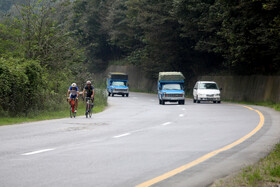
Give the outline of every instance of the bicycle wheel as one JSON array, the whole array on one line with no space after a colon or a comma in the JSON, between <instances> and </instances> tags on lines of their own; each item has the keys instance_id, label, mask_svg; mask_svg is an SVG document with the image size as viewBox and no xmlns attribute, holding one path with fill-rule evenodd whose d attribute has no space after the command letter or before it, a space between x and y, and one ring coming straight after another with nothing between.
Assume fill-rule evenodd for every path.
<instances>
[{"instance_id":1,"label":"bicycle wheel","mask_svg":"<svg viewBox=\"0 0 280 187\"><path fill-rule=\"evenodd\" d=\"M70 118L72 118L72 106L70 106Z\"/></svg>"},{"instance_id":2,"label":"bicycle wheel","mask_svg":"<svg viewBox=\"0 0 280 187\"><path fill-rule=\"evenodd\" d=\"M89 114L90 119L92 116L92 107L90 107Z\"/></svg>"},{"instance_id":3,"label":"bicycle wheel","mask_svg":"<svg viewBox=\"0 0 280 187\"><path fill-rule=\"evenodd\" d=\"M86 113L85 114L87 119L88 117L88 102L86 105Z\"/></svg>"}]
</instances>

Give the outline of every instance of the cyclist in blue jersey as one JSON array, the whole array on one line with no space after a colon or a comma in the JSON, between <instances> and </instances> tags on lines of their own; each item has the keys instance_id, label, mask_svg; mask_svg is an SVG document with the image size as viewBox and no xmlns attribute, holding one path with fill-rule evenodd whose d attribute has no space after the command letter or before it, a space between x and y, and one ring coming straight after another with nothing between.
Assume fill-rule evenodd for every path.
<instances>
[{"instance_id":1,"label":"cyclist in blue jersey","mask_svg":"<svg viewBox=\"0 0 280 187\"><path fill-rule=\"evenodd\" d=\"M77 112L78 103L77 100L78 102L79 93L79 89L76 84L77 83L72 83L72 84L69 88L67 94L67 99L69 99L69 103L71 106L71 100L74 99L75 99L75 112ZM69 96L70 93L70 98Z\"/></svg>"}]
</instances>

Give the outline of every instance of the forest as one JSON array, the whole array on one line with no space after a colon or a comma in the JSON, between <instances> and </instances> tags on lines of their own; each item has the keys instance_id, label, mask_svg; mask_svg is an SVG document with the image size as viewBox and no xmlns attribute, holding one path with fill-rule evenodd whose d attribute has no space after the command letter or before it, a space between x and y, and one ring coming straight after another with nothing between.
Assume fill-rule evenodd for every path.
<instances>
[{"instance_id":1,"label":"forest","mask_svg":"<svg viewBox=\"0 0 280 187\"><path fill-rule=\"evenodd\" d=\"M65 91L71 83L75 81L80 85L89 77L93 77L95 73L103 72L111 64L132 64L145 70L152 78L156 78L159 71L182 71L187 79L194 76L211 74L218 75L250 75L254 74L271 75L280 73L280 0L274 0L13 0L1 0L0 5L0 88L0 115L12 116L20 114L28 115L29 112L40 110L60 110L60 104L65 100Z\"/></svg>"},{"instance_id":2,"label":"forest","mask_svg":"<svg viewBox=\"0 0 280 187\"><path fill-rule=\"evenodd\" d=\"M86 49L87 60L91 63L92 70L101 71L110 63L133 64L141 67L155 77L159 71L182 71L188 77L205 74L237 74L241 75L262 74L279 74L280 54L280 1L276 0L113 0L77 0L74 4L75 15L73 19L75 24L73 29L80 42Z\"/></svg>"}]
</instances>

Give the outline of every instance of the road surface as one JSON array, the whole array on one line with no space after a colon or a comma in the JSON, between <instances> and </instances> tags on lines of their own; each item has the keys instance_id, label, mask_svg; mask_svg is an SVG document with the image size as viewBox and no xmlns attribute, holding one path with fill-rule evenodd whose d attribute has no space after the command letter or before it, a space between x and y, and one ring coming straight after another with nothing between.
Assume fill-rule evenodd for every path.
<instances>
[{"instance_id":1,"label":"road surface","mask_svg":"<svg viewBox=\"0 0 280 187\"><path fill-rule=\"evenodd\" d=\"M75 119L65 118L67 119L52 120L0 127L0 186L83 186L108 187L145 186L146 182L152 182L153 186L179 187L184 186L206 186L210 184L216 179L227 175L248 164L254 163L261 157L265 156L274 144L280 139L280 124L279 113L271 109L263 107L251 106L255 110L234 104L213 104L207 103L195 104L190 100L186 100L186 105L159 105L156 95L149 94L131 93L131 97L109 97L109 106L103 113L94 114L92 119L87 119L83 116ZM260 125L261 116L256 110L261 112L264 117L264 122L261 127L253 136L236 144L236 141L249 134ZM207 155L214 151L220 150L231 144L235 144L228 149L219 152L215 155ZM178 172L177 169L190 163L195 163L190 167ZM200 162L196 161L205 155L210 156ZM167 177L163 174L169 174L173 174Z\"/></svg>"}]
</instances>

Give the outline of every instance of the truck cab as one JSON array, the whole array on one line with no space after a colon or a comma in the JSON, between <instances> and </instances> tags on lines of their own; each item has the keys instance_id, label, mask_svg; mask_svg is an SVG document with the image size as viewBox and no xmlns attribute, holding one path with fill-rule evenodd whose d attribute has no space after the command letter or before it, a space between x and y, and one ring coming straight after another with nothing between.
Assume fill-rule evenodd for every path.
<instances>
[{"instance_id":1,"label":"truck cab","mask_svg":"<svg viewBox=\"0 0 280 187\"><path fill-rule=\"evenodd\" d=\"M159 73L158 88L158 92L159 104L165 105L165 102L178 102L178 104L183 105L185 104L185 100L184 83L184 77L182 73L180 72L161 72Z\"/></svg>"},{"instance_id":2,"label":"truck cab","mask_svg":"<svg viewBox=\"0 0 280 187\"><path fill-rule=\"evenodd\" d=\"M123 73L109 73L107 80L107 88L108 96L110 96L114 97L114 95L120 95L128 97L129 96L128 79L128 75Z\"/></svg>"}]
</instances>

